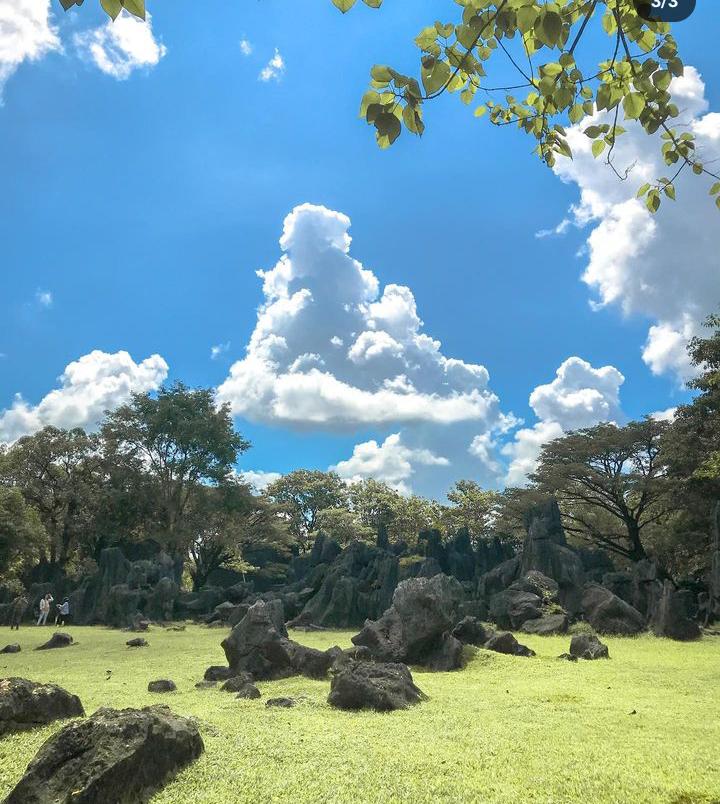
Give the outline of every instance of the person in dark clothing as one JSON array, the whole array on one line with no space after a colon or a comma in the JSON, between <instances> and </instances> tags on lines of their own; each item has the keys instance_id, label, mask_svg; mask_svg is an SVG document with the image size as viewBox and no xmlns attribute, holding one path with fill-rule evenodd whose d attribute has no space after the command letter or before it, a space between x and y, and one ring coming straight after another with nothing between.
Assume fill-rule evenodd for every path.
<instances>
[{"instance_id":1,"label":"person in dark clothing","mask_svg":"<svg viewBox=\"0 0 720 804\"><path fill-rule=\"evenodd\" d=\"M28 606L28 599L21 595L15 598L12 602L10 609L10 626L11 630L18 630L21 622L24 616Z\"/></svg>"}]
</instances>

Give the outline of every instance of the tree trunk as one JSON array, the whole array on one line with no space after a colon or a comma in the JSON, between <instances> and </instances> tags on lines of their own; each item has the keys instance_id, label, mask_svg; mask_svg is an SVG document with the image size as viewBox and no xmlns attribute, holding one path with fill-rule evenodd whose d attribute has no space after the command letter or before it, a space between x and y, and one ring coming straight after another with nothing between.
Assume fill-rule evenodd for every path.
<instances>
[{"instance_id":1,"label":"tree trunk","mask_svg":"<svg viewBox=\"0 0 720 804\"><path fill-rule=\"evenodd\" d=\"M629 557L632 561L637 562L648 558L641 541L640 534L640 529L636 521L631 520L626 522L628 534L628 538L630 546Z\"/></svg>"}]
</instances>

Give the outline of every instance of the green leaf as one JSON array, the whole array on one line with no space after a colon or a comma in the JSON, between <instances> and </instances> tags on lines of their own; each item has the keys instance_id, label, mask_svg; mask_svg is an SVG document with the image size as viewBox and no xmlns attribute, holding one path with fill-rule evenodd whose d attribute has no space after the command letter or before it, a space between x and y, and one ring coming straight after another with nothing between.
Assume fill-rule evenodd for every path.
<instances>
[{"instance_id":1,"label":"green leaf","mask_svg":"<svg viewBox=\"0 0 720 804\"><path fill-rule=\"evenodd\" d=\"M343 13L345 13L352 8L356 1L357 0L332 0L333 4Z\"/></svg>"},{"instance_id":2,"label":"green leaf","mask_svg":"<svg viewBox=\"0 0 720 804\"><path fill-rule=\"evenodd\" d=\"M375 126L380 137L386 136L391 145L397 139L401 132L402 128L400 121L393 113L384 112L379 115L375 121Z\"/></svg>"},{"instance_id":3,"label":"green leaf","mask_svg":"<svg viewBox=\"0 0 720 804\"><path fill-rule=\"evenodd\" d=\"M605 150L606 144L604 140L595 140L592 145L592 155L596 158Z\"/></svg>"},{"instance_id":4,"label":"green leaf","mask_svg":"<svg viewBox=\"0 0 720 804\"><path fill-rule=\"evenodd\" d=\"M476 117L480 117L487 113L487 106L483 105L482 105L478 107L477 107L474 113L475 118Z\"/></svg>"},{"instance_id":5,"label":"green leaf","mask_svg":"<svg viewBox=\"0 0 720 804\"><path fill-rule=\"evenodd\" d=\"M364 3L368 6L374 9L380 8L381 4L382 4L383 0L364 0Z\"/></svg>"},{"instance_id":6,"label":"green leaf","mask_svg":"<svg viewBox=\"0 0 720 804\"><path fill-rule=\"evenodd\" d=\"M386 83L390 82L393 77L392 73L388 67L384 65L374 65L371 69L371 76L373 80Z\"/></svg>"},{"instance_id":7,"label":"green leaf","mask_svg":"<svg viewBox=\"0 0 720 804\"><path fill-rule=\"evenodd\" d=\"M652 190L648 195L646 201L646 205L649 211L653 213L657 212L660 206L660 198L659 194L657 190Z\"/></svg>"},{"instance_id":8,"label":"green leaf","mask_svg":"<svg viewBox=\"0 0 720 804\"><path fill-rule=\"evenodd\" d=\"M120 13L122 9L122 5L120 0L100 0L102 7L111 18L115 20Z\"/></svg>"},{"instance_id":9,"label":"green leaf","mask_svg":"<svg viewBox=\"0 0 720 804\"><path fill-rule=\"evenodd\" d=\"M665 194L672 200L675 200L676 196L674 185L671 183L665 185L664 190Z\"/></svg>"},{"instance_id":10,"label":"green leaf","mask_svg":"<svg viewBox=\"0 0 720 804\"><path fill-rule=\"evenodd\" d=\"M555 46L559 41L562 34L563 27L561 15L556 12L552 11L546 11L540 19L540 26L543 37L543 41L550 46Z\"/></svg>"},{"instance_id":11,"label":"green leaf","mask_svg":"<svg viewBox=\"0 0 720 804\"><path fill-rule=\"evenodd\" d=\"M129 12L140 19L144 20L146 19L145 0L122 0L122 4L128 12Z\"/></svg>"},{"instance_id":12,"label":"green leaf","mask_svg":"<svg viewBox=\"0 0 720 804\"><path fill-rule=\"evenodd\" d=\"M651 185L649 183L645 183L638 189L636 197L640 198L646 194L650 188Z\"/></svg>"},{"instance_id":13,"label":"green leaf","mask_svg":"<svg viewBox=\"0 0 720 804\"><path fill-rule=\"evenodd\" d=\"M714 195L720 193L720 182L717 182L711 186L709 193L710 195Z\"/></svg>"},{"instance_id":14,"label":"green leaf","mask_svg":"<svg viewBox=\"0 0 720 804\"><path fill-rule=\"evenodd\" d=\"M67 11L76 4L74 0L60 0L60 2L65 11Z\"/></svg>"},{"instance_id":15,"label":"green leaf","mask_svg":"<svg viewBox=\"0 0 720 804\"><path fill-rule=\"evenodd\" d=\"M441 61L437 61L430 70L423 69L422 74L422 79L427 95L433 94L445 86L449 79L451 74L450 68L447 62Z\"/></svg>"},{"instance_id":16,"label":"green leaf","mask_svg":"<svg viewBox=\"0 0 720 804\"><path fill-rule=\"evenodd\" d=\"M631 92L623 99L623 107L626 118L633 119L639 118L645 107L645 99L642 94L635 92Z\"/></svg>"}]
</instances>

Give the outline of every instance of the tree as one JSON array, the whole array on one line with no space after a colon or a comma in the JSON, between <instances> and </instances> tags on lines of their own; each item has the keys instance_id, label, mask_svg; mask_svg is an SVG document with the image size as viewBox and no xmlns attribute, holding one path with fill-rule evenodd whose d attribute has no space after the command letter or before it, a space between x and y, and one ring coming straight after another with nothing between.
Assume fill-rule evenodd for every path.
<instances>
[{"instance_id":1,"label":"tree","mask_svg":"<svg viewBox=\"0 0 720 804\"><path fill-rule=\"evenodd\" d=\"M661 132L663 160L675 173L644 184L638 192L651 212L657 212L663 198L675 199L675 180L685 169L711 180L710 193L720 209L720 175L708 170L696 152L694 134L673 123L682 114L669 92L672 79L683 75L684 67L668 22L658 21L665 12L647 1L643 17L635 0L455 0L463 9L461 19L444 23L439 20L424 28L414 40L420 51L419 77L407 75L385 65L372 66L370 88L363 97L359 114L375 129L378 145L384 149L396 141L404 128L412 134L423 135L425 104L446 93L458 93L463 103L470 106L479 90L490 99L475 108L475 117L486 116L494 126L516 126L536 140L536 154L551 168L558 157L573 158L564 126L593 117L593 122L583 130L591 140L594 157L605 154L605 161L621 180L627 178L630 169L619 171L612 160L616 141L627 130L619 123L621 108L624 121L637 121L649 136ZM576 60L579 45L594 24L610 38L601 62L584 65ZM123 9L144 19L145 0L100 0L102 6L114 20ZM508 64L516 78L496 86L485 80L499 61ZM357 0L331 0L343 13L351 9ZM59 0L66 11L84 0ZM366 5L379 9L383 0L363 0Z\"/></svg>"},{"instance_id":2,"label":"tree","mask_svg":"<svg viewBox=\"0 0 720 804\"><path fill-rule=\"evenodd\" d=\"M500 494L495 491L482 489L475 481L465 480L459 480L447 495L451 506L444 506L442 510L442 522L447 531L456 531L462 528L466 528L474 542L487 541L495 536L494 524L497 517L500 499Z\"/></svg>"},{"instance_id":3,"label":"tree","mask_svg":"<svg viewBox=\"0 0 720 804\"><path fill-rule=\"evenodd\" d=\"M180 382L170 387L162 387L154 397L151 393L133 394L131 402L108 413L100 431L110 455L129 472L146 473L157 501L157 528L170 548L181 549L187 536L186 517L193 500L207 485L216 486L228 480L239 455L251 446L234 428L228 404L216 407L212 389L189 389Z\"/></svg>"},{"instance_id":4,"label":"tree","mask_svg":"<svg viewBox=\"0 0 720 804\"><path fill-rule=\"evenodd\" d=\"M373 529L362 523L357 513L346 508L328 508L319 512L317 519L317 529L336 541L341 545L345 546L353 541L373 542L377 534Z\"/></svg>"},{"instance_id":5,"label":"tree","mask_svg":"<svg viewBox=\"0 0 720 804\"><path fill-rule=\"evenodd\" d=\"M647 418L622 427L607 423L569 433L545 445L540 456L538 468L531 478L535 489L543 494L556 494L563 516L564 528L570 533L633 561L647 558L642 532L649 526L665 518L673 509L668 481L659 455L661 438L667 427L667 423Z\"/></svg>"},{"instance_id":6,"label":"tree","mask_svg":"<svg viewBox=\"0 0 720 804\"><path fill-rule=\"evenodd\" d=\"M289 554L292 540L286 522L279 514L276 507L265 498L253 495L249 486L234 478L216 487L204 487L194 499L190 515L191 533L188 550L190 558L189 571L196 591L205 586L212 571L222 568L234 569L243 573L256 569L244 559L247 546L271 548L280 554Z\"/></svg>"},{"instance_id":7,"label":"tree","mask_svg":"<svg viewBox=\"0 0 720 804\"><path fill-rule=\"evenodd\" d=\"M47 536L47 543L40 553L40 561L65 567L82 537L92 527L92 501L97 482L95 471L95 456L97 440L80 429L64 430L53 427L46 427L33 435L22 437L8 449L0 467L3 482L19 489L27 503L37 511Z\"/></svg>"},{"instance_id":8,"label":"tree","mask_svg":"<svg viewBox=\"0 0 720 804\"><path fill-rule=\"evenodd\" d=\"M28 559L32 557L36 559L46 539L46 535L38 512L27 504L19 489L0 486L0 577L16 574L23 559Z\"/></svg>"},{"instance_id":9,"label":"tree","mask_svg":"<svg viewBox=\"0 0 720 804\"><path fill-rule=\"evenodd\" d=\"M316 470L297 470L287 474L267 486L266 495L281 507L289 519L290 531L301 546L306 550L318 525L318 516L322 510L347 507L348 501L348 489L343 480L335 472L324 472Z\"/></svg>"},{"instance_id":10,"label":"tree","mask_svg":"<svg viewBox=\"0 0 720 804\"><path fill-rule=\"evenodd\" d=\"M369 478L352 484L349 491L352 510L356 513L361 524L369 528L377 535L382 527L387 531L396 516L400 501L400 495L385 483Z\"/></svg>"},{"instance_id":11,"label":"tree","mask_svg":"<svg viewBox=\"0 0 720 804\"><path fill-rule=\"evenodd\" d=\"M687 348L692 364L700 371L699 375L688 383L689 388L697 393L692 403L678 407L672 424L663 438L663 458L667 464L669 475L677 481L681 505L684 514L683 523L687 532L704 534L704 538L698 540L697 551L702 558L700 562L707 570L710 535L720 550L720 315L714 315L707 318L705 325L712 333L708 338L694 337Z\"/></svg>"}]
</instances>

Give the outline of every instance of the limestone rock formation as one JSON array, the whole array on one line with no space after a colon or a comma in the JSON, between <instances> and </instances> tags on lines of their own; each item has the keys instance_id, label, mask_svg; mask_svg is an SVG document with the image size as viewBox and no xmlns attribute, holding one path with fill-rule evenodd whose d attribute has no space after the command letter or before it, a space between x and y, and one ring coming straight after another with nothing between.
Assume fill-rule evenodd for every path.
<instances>
[{"instance_id":1,"label":"limestone rock formation","mask_svg":"<svg viewBox=\"0 0 720 804\"><path fill-rule=\"evenodd\" d=\"M639 611L604 587L597 584L587 584L583 592L582 601L582 609L586 619L592 626L594 630L600 633L623 635L633 635L639 633L645 629L646 625L645 619Z\"/></svg>"}]
</instances>

